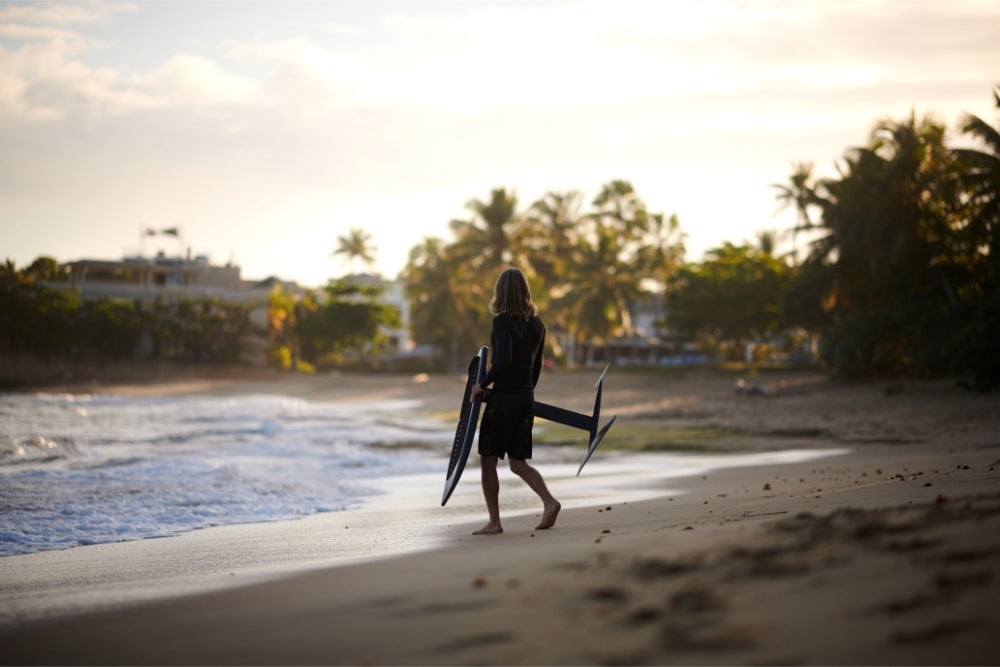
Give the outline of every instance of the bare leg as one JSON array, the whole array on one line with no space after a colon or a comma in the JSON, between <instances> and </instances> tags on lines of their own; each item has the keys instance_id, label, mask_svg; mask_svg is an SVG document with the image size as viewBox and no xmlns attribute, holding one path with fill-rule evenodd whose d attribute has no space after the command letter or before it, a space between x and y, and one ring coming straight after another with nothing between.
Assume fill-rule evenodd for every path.
<instances>
[{"instance_id":1,"label":"bare leg","mask_svg":"<svg viewBox=\"0 0 1000 667\"><path fill-rule=\"evenodd\" d=\"M477 535L501 534L503 530L500 522L499 509L499 483L497 470L498 456L481 456L481 474L483 491L490 521L482 528L472 534Z\"/></svg>"},{"instance_id":2,"label":"bare leg","mask_svg":"<svg viewBox=\"0 0 1000 667\"><path fill-rule=\"evenodd\" d=\"M552 527L561 508L561 504L550 493L541 474L524 460L510 459L510 469L525 481L534 492L542 499L544 507L542 520L535 529L547 529Z\"/></svg>"}]
</instances>

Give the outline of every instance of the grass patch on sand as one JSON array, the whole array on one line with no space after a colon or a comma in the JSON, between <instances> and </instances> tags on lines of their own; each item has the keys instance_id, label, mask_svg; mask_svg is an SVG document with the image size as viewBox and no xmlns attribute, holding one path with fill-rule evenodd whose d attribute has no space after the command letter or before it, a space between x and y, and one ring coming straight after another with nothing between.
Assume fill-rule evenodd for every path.
<instances>
[{"instance_id":1,"label":"grass patch on sand","mask_svg":"<svg viewBox=\"0 0 1000 667\"><path fill-rule=\"evenodd\" d=\"M428 440L408 439L409 440L389 441L380 441L371 443L369 446L377 449L391 450L414 449L434 450L445 451L445 444ZM451 443L447 442L447 450L450 451Z\"/></svg>"},{"instance_id":2,"label":"grass patch on sand","mask_svg":"<svg viewBox=\"0 0 1000 667\"><path fill-rule=\"evenodd\" d=\"M719 453L732 450L722 445L722 440L733 437L736 432L723 429L674 426L630 421L623 424L616 421L600 444L601 448L627 451ZM570 446L587 447L589 435L585 431L558 424L536 421L533 441L540 445Z\"/></svg>"}]
</instances>

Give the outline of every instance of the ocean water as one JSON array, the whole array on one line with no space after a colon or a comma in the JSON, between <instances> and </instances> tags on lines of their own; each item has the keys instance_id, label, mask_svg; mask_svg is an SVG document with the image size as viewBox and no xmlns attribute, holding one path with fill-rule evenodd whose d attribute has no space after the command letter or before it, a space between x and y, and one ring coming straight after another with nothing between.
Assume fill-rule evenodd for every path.
<instances>
[{"instance_id":1,"label":"ocean water","mask_svg":"<svg viewBox=\"0 0 1000 667\"><path fill-rule=\"evenodd\" d=\"M440 471L453 435L440 421L414 419L403 411L416 406L416 402L328 403L271 395L227 397L139 397L120 395L0 394L0 557L91 544L168 536L210 526L279 520L358 507L388 477ZM398 446L413 442L432 443L435 447Z\"/></svg>"}]
</instances>

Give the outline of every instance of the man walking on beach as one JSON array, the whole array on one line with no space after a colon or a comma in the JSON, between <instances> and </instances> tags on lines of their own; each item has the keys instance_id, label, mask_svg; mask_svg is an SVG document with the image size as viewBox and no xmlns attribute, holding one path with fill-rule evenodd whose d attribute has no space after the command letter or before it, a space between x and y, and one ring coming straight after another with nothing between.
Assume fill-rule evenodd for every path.
<instances>
[{"instance_id":1,"label":"man walking on beach","mask_svg":"<svg viewBox=\"0 0 1000 667\"><path fill-rule=\"evenodd\" d=\"M489 308L494 317L490 339L491 366L482 382L471 390L472 399L486 394L486 387L494 385L486 400L486 407L480 430L478 451L481 458L482 485L489 518L488 524L472 534L489 535L503 533L499 513L499 481L497 471L498 460L509 454L511 471L523 479L543 502L543 516L536 529L548 529L554 525L561 506L549 491L541 474L526 462L532 456L532 431L534 416L534 388L540 376L546 330L533 301L526 278L518 268L507 268L497 278Z\"/></svg>"}]
</instances>

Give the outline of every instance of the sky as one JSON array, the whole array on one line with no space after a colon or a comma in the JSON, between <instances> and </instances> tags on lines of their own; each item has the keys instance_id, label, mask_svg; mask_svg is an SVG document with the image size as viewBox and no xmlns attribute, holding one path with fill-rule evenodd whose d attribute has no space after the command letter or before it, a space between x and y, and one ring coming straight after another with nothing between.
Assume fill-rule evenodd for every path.
<instances>
[{"instance_id":1,"label":"sky","mask_svg":"<svg viewBox=\"0 0 1000 667\"><path fill-rule=\"evenodd\" d=\"M1000 82L1000 4L994 0L546 0L168 1L144 2L0 3L0 257L24 266L42 254L64 261L156 253L206 255L215 263L238 263L246 280L275 276L313 287L355 268L331 253L352 227L366 229L376 249L374 270L393 278L404 268L410 250L429 236L451 240L450 219L470 217L465 204L503 186L516 192L521 211L548 191L578 190L588 202L610 180L628 180L651 211L677 215L691 262L725 242L753 242L758 231L790 229L795 213L778 209L773 184L786 182L796 162L813 162L817 174L831 177L848 149L865 144L876 121L930 115L950 128L950 145L969 143L957 130L963 114L972 113L995 125L1000 119L991 92ZM176 228L181 236L144 236L142 230Z\"/></svg>"}]
</instances>

